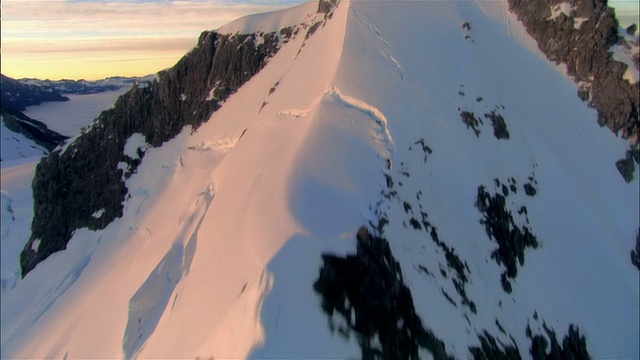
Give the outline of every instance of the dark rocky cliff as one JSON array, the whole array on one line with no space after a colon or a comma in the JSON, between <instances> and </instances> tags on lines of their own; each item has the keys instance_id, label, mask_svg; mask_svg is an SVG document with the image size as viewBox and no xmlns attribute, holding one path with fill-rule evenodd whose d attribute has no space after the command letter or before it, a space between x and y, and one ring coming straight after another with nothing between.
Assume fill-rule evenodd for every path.
<instances>
[{"instance_id":1,"label":"dark rocky cliff","mask_svg":"<svg viewBox=\"0 0 640 360\"><path fill-rule=\"evenodd\" d=\"M118 99L113 108L105 111L95 120L93 126L65 149L58 149L42 160L37 167L33 182L34 212L31 237L21 253L20 262L23 276L54 252L65 249L73 231L79 228L101 229L123 214L123 203L128 190L124 182L136 169L145 153L139 153L139 158L133 159L123 153L126 142L135 133L143 134L149 146L157 147L176 136L187 124L196 128L208 119L224 100L261 69L280 47L277 34L259 34L264 40L258 44L257 34L233 35L221 35L215 32L205 32L200 36L197 46L180 60L174 67L162 72L152 81L138 83ZM122 162L129 166L125 174L117 165Z\"/></svg>"},{"instance_id":2,"label":"dark rocky cliff","mask_svg":"<svg viewBox=\"0 0 640 360\"><path fill-rule=\"evenodd\" d=\"M607 126L610 130L629 141L635 152L638 148L639 134L640 83L632 84L623 77L628 65L614 60L610 52L615 45L629 46L618 34L619 25L612 8L608 7L606 0L542 0L538 1L520 0L509 0L510 9L524 25L529 33L537 42L538 46L550 61L560 64L565 64L568 73L580 86L578 96L598 111L598 123L602 126ZM570 4L571 10L568 15L556 8L556 16L553 16L554 7L565 1ZM626 181L630 181L629 174L621 172ZM638 60L636 56L634 66L639 68Z\"/></svg>"}]
</instances>

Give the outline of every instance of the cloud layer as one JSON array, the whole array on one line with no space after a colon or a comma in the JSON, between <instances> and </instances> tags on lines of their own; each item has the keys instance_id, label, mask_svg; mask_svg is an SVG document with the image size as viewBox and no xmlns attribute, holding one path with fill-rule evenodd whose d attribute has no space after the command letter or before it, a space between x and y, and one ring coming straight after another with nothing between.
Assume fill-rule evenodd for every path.
<instances>
[{"instance_id":1,"label":"cloud layer","mask_svg":"<svg viewBox=\"0 0 640 360\"><path fill-rule=\"evenodd\" d=\"M16 77L65 78L81 78L92 79L115 75L143 75L155 72L172 65L187 51L194 46L201 31L216 28L237 18L252 13L270 11L293 5L301 1L131 1L123 0L117 1L3 0L2 5L2 70L6 75Z\"/></svg>"},{"instance_id":2,"label":"cloud layer","mask_svg":"<svg viewBox=\"0 0 640 360\"><path fill-rule=\"evenodd\" d=\"M294 5L304 0L178 0L2 0L2 72L11 77L68 78L94 79L117 75L131 76L149 74L171 66L196 43L199 34L204 30L215 29L237 18L248 14L275 10ZM622 27L638 20L638 4L636 0L610 0L609 4L615 7Z\"/></svg>"}]
</instances>

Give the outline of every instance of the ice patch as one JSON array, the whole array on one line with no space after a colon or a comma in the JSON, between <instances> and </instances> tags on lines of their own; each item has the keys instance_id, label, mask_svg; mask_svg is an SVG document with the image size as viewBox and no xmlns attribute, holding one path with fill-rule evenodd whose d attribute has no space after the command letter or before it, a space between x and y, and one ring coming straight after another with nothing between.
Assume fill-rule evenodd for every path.
<instances>
[{"instance_id":1,"label":"ice patch","mask_svg":"<svg viewBox=\"0 0 640 360\"><path fill-rule=\"evenodd\" d=\"M98 219L104 214L105 210L106 209L101 209L97 211L92 214L92 217L96 219Z\"/></svg>"},{"instance_id":2,"label":"ice patch","mask_svg":"<svg viewBox=\"0 0 640 360\"><path fill-rule=\"evenodd\" d=\"M577 7L575 7L568 2L562 2L564 3L557 4L551 7L550 6L551 16L546 20L554 20L558 18L562 14L566 15L568 17L572 17L571 13L575 11Z\"/></svg>"},{"instance_id":3,"label":"ice patch","mask_svg":"<svg viewBox=\"0 0 640 360\"><path fill-rule=\"evenodd\" d=\"M138 150L145 151L150 146L146 142L145 136L139 133L134 133L129 138L126 143L124 149L123 154L127 156L132 159L139 159Z\"/></svg>"},{"instance_id":4,"label":"ice patch","mask_svg":"<svg viewBox=\"0 0 640 360\"><path fill-rule=\"evenodd\" d=\"M31 245L31 250L34 250L32 251L37 252L41 242L41 239L37 238L39 239L34 240Z\"/></svg>"},{"instance_id":5,"label":"ice patch","mask_svg":"<svg viewBox=\"0 0 640 360\"><path fill-rule=\"evenodd\" d=\"M584 22L588 21L590 19L588 18L575 18L574 21L574 27L576 30L580 28Z\"/></svg>"},{"instance_id":6,"label":"ice patch","mask_svg":"<svg viewBox=\"0 0 640 360\"><path fill-rule=\"evenodd\" d=\"M141 80L135 84L139 89L143 89L147 88L152 84L148 81Z\"/></svg>"}]
</instances>

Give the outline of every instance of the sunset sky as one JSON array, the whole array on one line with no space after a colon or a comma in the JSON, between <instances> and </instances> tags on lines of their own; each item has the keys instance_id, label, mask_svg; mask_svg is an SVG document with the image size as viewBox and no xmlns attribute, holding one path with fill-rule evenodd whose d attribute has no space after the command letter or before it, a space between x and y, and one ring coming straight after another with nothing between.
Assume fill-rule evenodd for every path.
<instances>
[{"instance_id":1,"label":"sunset sky","mask_svg":"<svg viewBox=\"0 0 640 360\"><path fill-rule=\"evenodd\" d=\"M177 1L161 0L2 0L2 73L13 78L32 77L46 79L98 79L110 76L140 76L150 74L171 66L195 44L200 33L204 30L216 28L246 14L275 10L302 2L295 0L266 0L262 1L240 0L181 0ZM609 4L615 7L619 19L625 27L638 20L638 2L634 0L609 0Z\"/></svg>"}]
</instances>

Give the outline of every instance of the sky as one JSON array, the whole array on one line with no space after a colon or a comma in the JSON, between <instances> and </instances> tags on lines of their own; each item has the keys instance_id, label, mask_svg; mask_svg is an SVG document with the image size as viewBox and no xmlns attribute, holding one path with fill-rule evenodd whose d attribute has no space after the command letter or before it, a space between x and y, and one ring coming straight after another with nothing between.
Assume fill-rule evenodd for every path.
<instances>
[{"instance_id":1,"label":"sky","mask_svg":"<svg viewBox=\"0 0 640 360\"><path fill-rule=\"evenodd\" d=\"M199 34L205 30L215 29L237 18L248 14L276 10L303 2L299 0L130 0L2 0L1 39L2 73L13 78L70 79L82 79L93 80L113 76L144 76L172 66L183 55L195 45ZM609 5L614 6L623 27L638 21L638 2L634 0L609 0Z\"/></svg>"}]
</instances>

